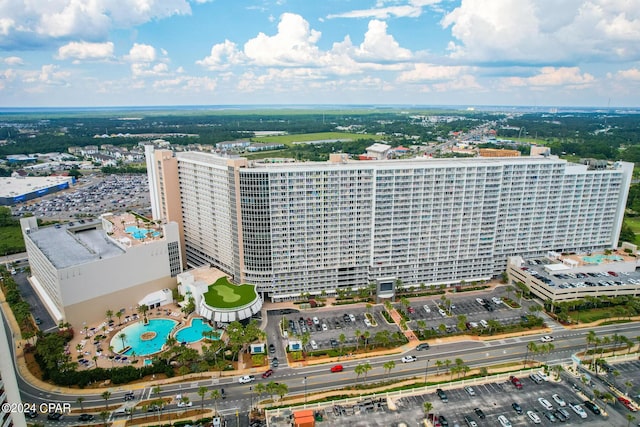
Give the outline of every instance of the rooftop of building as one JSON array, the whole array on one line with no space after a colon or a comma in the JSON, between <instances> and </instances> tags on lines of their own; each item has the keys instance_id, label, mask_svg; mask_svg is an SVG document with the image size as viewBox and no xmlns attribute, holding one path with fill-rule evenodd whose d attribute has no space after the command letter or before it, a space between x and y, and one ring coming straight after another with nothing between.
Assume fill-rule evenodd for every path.
<instances>
[{"instance_id":1,"label":"rooftop of building","mask_svg":"<svg viewBox=\"0 0 640 427\"><path fill-rule=\"evenodd\" d=\"M72 178L68 176L49 176L45 177L4 177L0 178L0 197L13 197L34 192L40 190L56 186L66 182L70 182Z\"/></svg>"},{"instance_id":2,"label":"rooftop of building","mask_svg":"<svg viewBox=\"0 0 640 427\"><path fill-rule=\"evenodd\" d=\"M57 269L62 269L120 255L124 253L122 249L108 239L102 227L102 222L98 219L81 222L71 222L67 224L43 227L28 232L31 239Z\"/></svg>"},{"instance_id":3,"label":"rooftop of building","mask_svg":"<svg viewBox=\"0 0 640 427\"><path fill-rule=\"evenodd\" d=\"M149 242L163 239L162 227L154 222L146 223L131 213L126 213L121 215L105 214L97 219L82 219L64 224L42 227L29 231L30 238L47 257L57 269L62 269L124 254L127 247L145 244ZM106 226L104 221L111 224Z\"/></svg>"}]
</instances>

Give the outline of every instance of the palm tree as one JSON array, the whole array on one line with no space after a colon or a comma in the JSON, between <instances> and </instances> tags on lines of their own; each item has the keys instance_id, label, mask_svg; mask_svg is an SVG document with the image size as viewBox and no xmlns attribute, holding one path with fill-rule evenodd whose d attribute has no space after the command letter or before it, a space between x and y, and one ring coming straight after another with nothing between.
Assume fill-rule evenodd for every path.
<instances>
[{"instance_id":1,"label":"palm tree","mask_svg":"<svg viewBox=\"0 0 640 427\"><path fill-rule=\"evenodd\" d=\"M631 415L632 414L628 414L627 413L626 418L628 422L628 423L627 427L629 427L632 421L634 421L636 419L635 416Z\"/></svg>"},{"instance_id":2,"label":"palm tree","mask_svg":"<svg viewBox=\"0 0 640 427\"><path fill-rule=\"evenodd\" d=\"M429 401L425 401L423 404L423 409L426 417L429 413L430 413L433 408L433 404L430 402Z\"/></svg>"},{"instance_id":3,"label":"palm tree","mask_svg":"<svg viewBox=\"0 0 640 427\"><path fill-rule=\"evenodd\" d=\"M110 309L108 309L105 314L109 322L110 321L111 321L114 314L114 312Z\"/></svg>"},{"instance_id":4,"label":"palm tree","mask_svg":"<svg viewBox=\"0 0 640 427\"><path fill-rule=\"evenodd\" d=\"M435 363L435 364L437 368L436 376L437 375L439 374L439 370L444 364L444 362L440 360L437 360Z\"/></svg>"},{"instance_id":5,"label":"palm tree","mask_svg":"<svg viewBox=\"0 0 640 427\"><path fill-rule=\"evenodd\" d=\"M77 402L80 406L81 412L84 412L83 405L85 398L81 396L76 399L76 404Z\"/></svg>"},{"instance_id":6,"label":"palm tree","mask_svg":"<svg viewBox=\"0 0 640 427\"><path fill-rule=\"evenodd\" d=\"M105 410L108 411L108 401L111 395L111 392L107 391L104 391L101 395L101 396L105 401Z\"/></svg>"},{"instance_id":7,"label":"palm tree","mask_svg":"<svg viewBox=\"0 0 640 427\"><path fill-rule=\"evenodd\" d=\"M386 371L387 369L387 379L389 375L391 370L396 366L395 362L392 360L389 361L383 364L383 367Z\"/></svg>"},{"instance_id":8,"label":"palm tree","mask_svg":"<svg viewBox=\"0 0 640 427\"><path fill-rule=\"evenodd\" d=\"M340 350L340 354L344 353L343 352L344 343L346 342L346 335L343 333L342 332L339 336Z\"/></svg>"},{"instance_id":9,"label":"palm tree","mask_svg":"<svg viewBox=\"0 0 640 427\"><path fill-rule=\"evenodd\" d=\"M363 367L364 374L363 383L366 383L367 372L373 369L371 365L369 363L365 363L362 365Z\"/></svg>"},{"instance_id":10,"label":"palm tree","mask_svg":"<svg viewBox=\"0 0 640 427\"><path fill-rule=\"evenodd\" d=\"M369 331L365 331L363 334L363 335L365 339L365 350L367 349L369 341L370 333Z\"/></svg>"},{"instance_id":11,"label":"palm tree","mask_svg":"<svg viewBox=\"0 0 640 427\"><path fill-rule=\"evenodd\" d=\"M624 383L625 387L625 395L629 396L628 395L629 387L630 389L633 385L633 383L629 380Z\"/></svg>"},{"instance_id":12,"label":"palm tree","mask_svg":"<svg viewBox=\"0 0 640 427\"><path fill-rule=\"evenodd\" d=\"M123 312L121 311L119 311L115 313L116 317L118 318L119 326L122 324L121 321L122 315L123 317Z\"/></svg>"},{"instance_id":13,"label":"palm tree","mask_svg":"<svg viewBox=\"0 0 640 427\"><path fill-rule=\"evenodd\" d=\"M203 410L204 403L204 399L207 392L208 392L208 388L205 386L200 386L197 391L197 393L201 398L201 410Z\"/></svg>"},{"instance_id":14,"label":"palm tree","mask_svg":"<svg viewBox=\"0 0 640 427\"><path fill-rule=\"evenodd\" d=\"M220 391L218 389L214 389L210 394L210 398L214 401L214 406L215 412L217 415L218 411L217 408L217 402L219 398L220 400L221 395Z\"/></svg>"},{"instance_id":15,"label":"palm tree","mask_svg":"<svg viewBox=\"0 0 640 427\"><path fill-rule=\"evenodd\" d=\"M362 334L360 330L358 329L356 329L354 333L355 334L356 344L356 351L358 350L360 339L361 334Z\"/></svg>"},{"instance_id":16,"label":"palm tree","mask_svg":"<svg viewBox=\"0 0 640 427\"><path fill-rule=\"evenodd\" d=\"M527 351L525 355L524 364L524 366L525 368L528 360L528 356L530 352L535 354L536 353L538 352L538 347L535 342L529 342L527 345Z\"/></svg>"},{"instance_id":17,"label":"palm tree","mask_svg":"<svg viewBox=\"0 0 640 427\"><path fill-rule=\"evenodd\" d=\"M585 355L588 355L589 347L590 344L594 343L597 336L595 332L596 331L591 330L587 333L586 337L586 341L587 345L585 351Z\"/></svg>"},{"instance_id":18,"label":"palm tree","mask_svg":"<svg viewBox=\"0 0 640 427\"><path fill-rule=\"evenodd\" d=\"M254 391L256 394L258 399L260 399L263 393L264 394L266 391L266 387L262 382L258 383L254 386Z\"/></svg>"},{"instance_id":19,"label":"palm tree","mask_svg":"<svg viewBox=\"0 0 640 427\"><path fill-rule=\"evenodd\" d=\"M360 375L364 373L365 371L364 366L363 364L359 364L354 368L354 372L355 372L357 376L357 380L359 379Z\"/></svg>"},{"instance_id":20,"label":"palm tree","mask_svg":"<svg viewBox=\"0 0 640 427\"><path fill-rule=\"evenodd\" d=\"M125 333L121 333L117 336L121 339L122 343L122 348L124 351L125 345L125 341L126 335Z\"/></svg>"},{"instance_id":21,"label":"palm tree","mask_svg":"<svg viewBox=\"0 0 640 427\"><path fill-rule=\"evenodd\" d=\"M106 425L106 422L110 415L108 411L101 411L99 415L102 420L103 424Z\"/></svg>"}]
</instances>

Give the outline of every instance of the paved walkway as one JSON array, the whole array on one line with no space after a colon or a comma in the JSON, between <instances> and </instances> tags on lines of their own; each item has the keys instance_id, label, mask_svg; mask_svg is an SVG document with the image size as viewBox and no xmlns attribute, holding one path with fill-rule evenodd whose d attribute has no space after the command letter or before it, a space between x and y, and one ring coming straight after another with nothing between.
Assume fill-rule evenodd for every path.
<instances>
[{"instance_id":1,"label":"paved walkway","mask_svg":"<svg viewBox=\"0 0 640 427\"><path fill-rule=\"evenodd\" d=\"M403 330L401 326L403 319L399 312L392 305L391 310L387 310L391 317L401 330L409 341L409 342L413 341L417 341L418 339L414 332L408 327Z\"/></svg>"}]
</instances>

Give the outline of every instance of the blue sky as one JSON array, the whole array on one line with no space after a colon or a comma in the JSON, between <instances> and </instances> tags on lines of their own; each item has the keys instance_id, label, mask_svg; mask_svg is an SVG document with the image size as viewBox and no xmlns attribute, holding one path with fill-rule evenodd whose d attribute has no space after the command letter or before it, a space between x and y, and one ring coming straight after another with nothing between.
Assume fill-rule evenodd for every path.
<instances>
[{"instance_id":1,"label":"blue sky","mask_svg":"<svg viewBox=\"0 0 640 427\"><path fill-rule=\"evenodd\" d=\"M261 104L355 104L605 106L637 107L640 103L640 7L635 0L177 0L1 0L0 5L0 107Z\"/></svg>"}]
</instances>

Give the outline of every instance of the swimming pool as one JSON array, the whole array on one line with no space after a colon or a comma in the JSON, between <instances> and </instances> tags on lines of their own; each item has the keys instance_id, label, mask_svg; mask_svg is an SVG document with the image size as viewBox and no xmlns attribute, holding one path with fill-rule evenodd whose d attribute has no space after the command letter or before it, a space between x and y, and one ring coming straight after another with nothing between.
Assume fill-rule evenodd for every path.
<instances>
[{"instance_id":1,"label":"swimming pool","mask_svg":"<svg viewBox=\"0 0 640 427\"><path fill-rule=\"evenodd\" d=\"M624 258L618 255L608 255L598 254L596 255L590 256L586 256L582 257L583 261L590 264L600 264L607 260L612 261L620 261Z\"/></svg>"},{"instance_id":2,"label":"swimming pool","mask_svg":"<svg viewBox=\"0 0 640 427\"><path fill-rule=\"evenodd\" d=\"M144 356L156 353L162 350L167 338L178 322L171 319L151 319L146 326L142 321L126 327L115 334L110 343L117 353L121 353L124 348L131 347L121 354L132 355L134 351L137 356ZM120 334L125 334L124 339L120 338Z\"/></svg>"},{"instance_id":3,"label":"swimming pool","mask_svg":"<svg viewBox=\"0 0 640 427\"><path fill-rule=\"evenodd\" d=\"M195 318L191 321L191 325L187 327L181 329L176 332L175 337L178 342L185 342L190 343L200 341L203 337L203 333L214 329L206 323L203 319L199 318ZM214 337L211 339L220 339L215 337Z\"/></svg>"},{"instance_id":4,"label":"swimming pool","mask_svg":"<svg viewBox=\"0 0 640 427\"><path fill-rule=\"evenodd\" d=\"M152 237L158 237L161 233L157 231L151 231L153 230L143 228L139 228L136 226L129 226L125 228L125 232L131 235L136 239L141 240L148 236L146 235L150 233Z\"/></svg>"}]
</instances>

